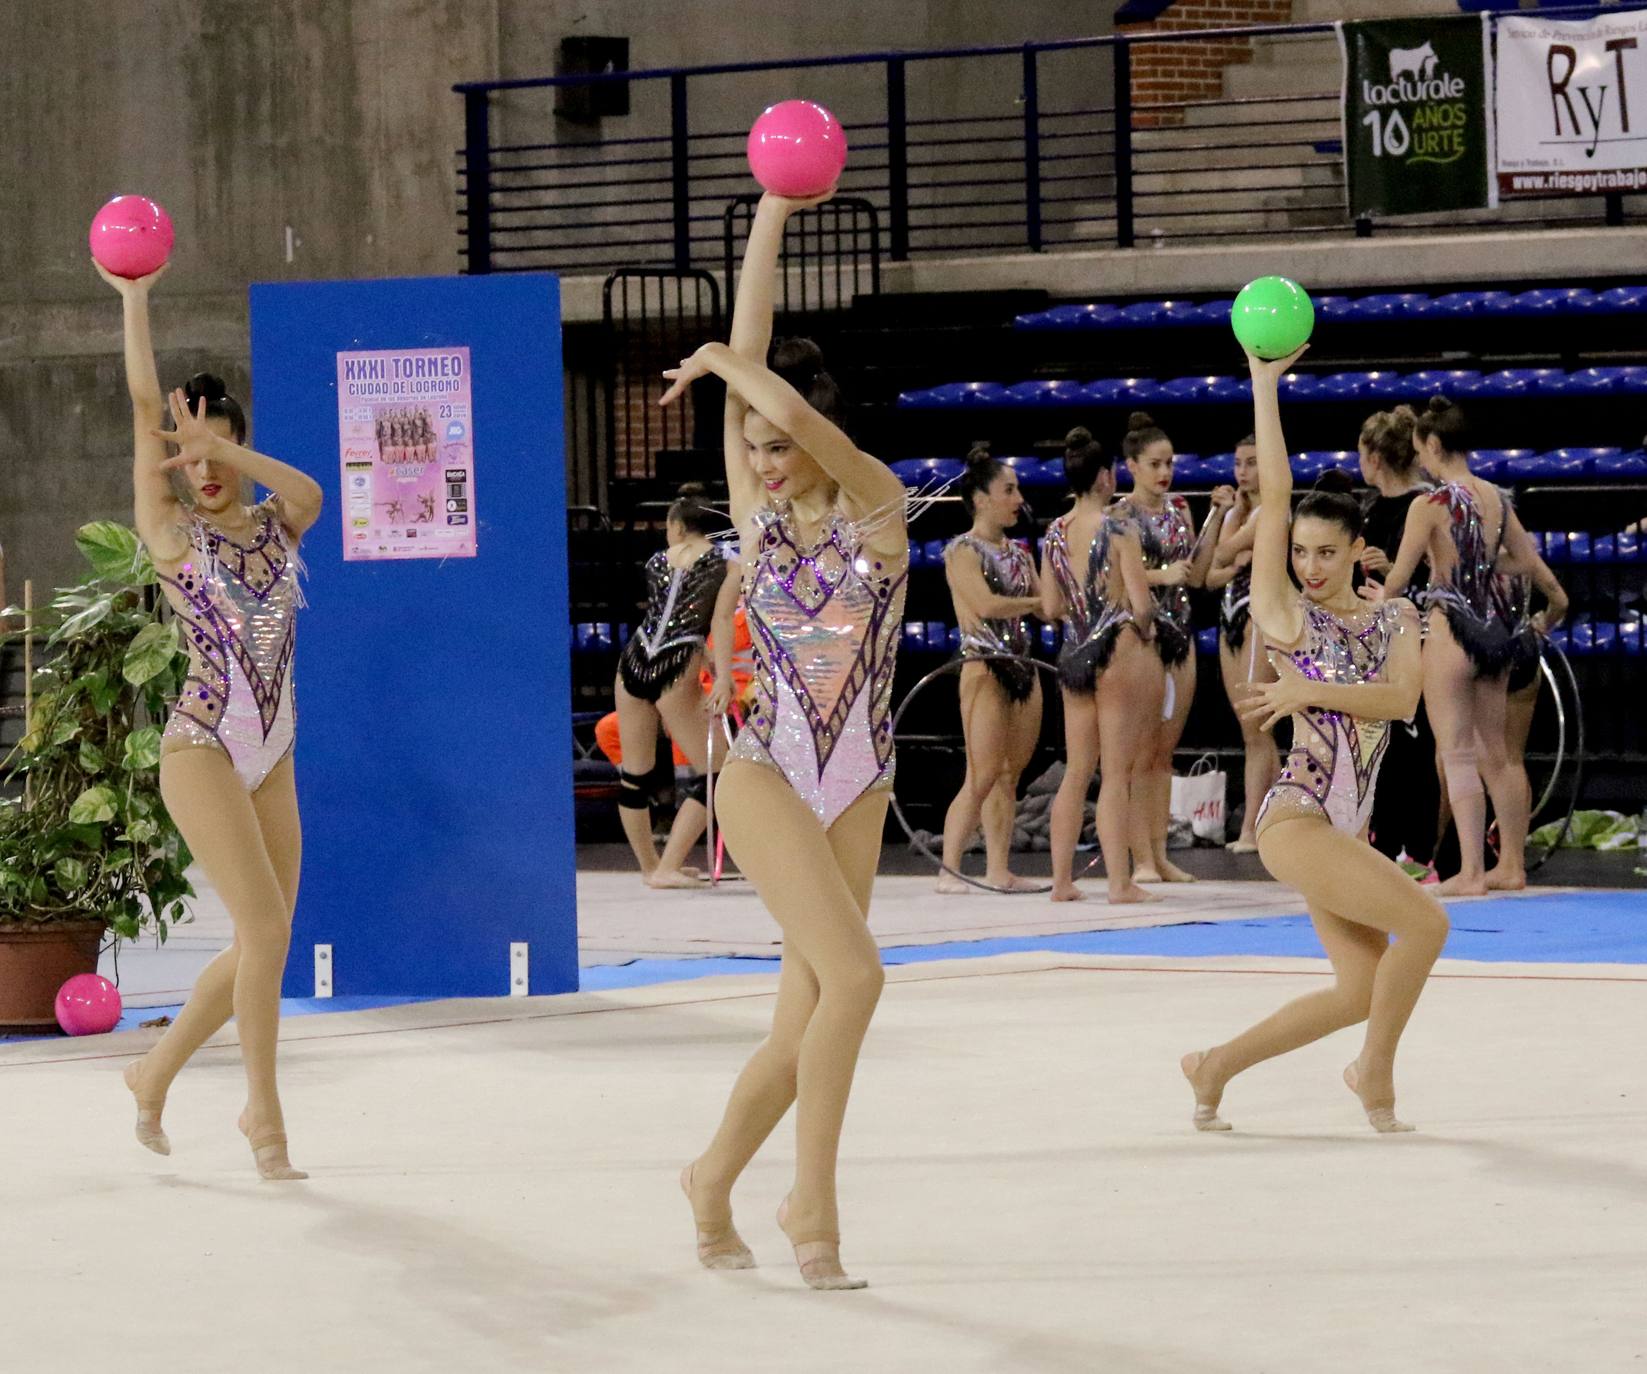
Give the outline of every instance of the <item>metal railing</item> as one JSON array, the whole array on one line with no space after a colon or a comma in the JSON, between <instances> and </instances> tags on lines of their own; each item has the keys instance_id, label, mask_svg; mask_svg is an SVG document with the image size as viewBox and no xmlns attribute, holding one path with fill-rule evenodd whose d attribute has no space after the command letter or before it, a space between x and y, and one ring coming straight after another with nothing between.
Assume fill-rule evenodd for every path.
<instances>
[{"instance_id":1,"label":"metal railing","mask_svg":"<svg viewBox=\"0 0 1647 1374\"><path fill-rule=\"evenodd\" d=\"M1017 45L887 52L459 84L465 107L465 147L459 151L459 250L468 273L547 269L579 275L631 264L689 270L719 258L729 204L751 186L744 151L748 120L773 97L775 73L811 74L795 92L818 96L841 117L851 149L840 193L870 204L884 229L889 260L933 253L1028 251L1303 233L1348 234L1336 72L1329 89L1230 99L1144 101L1133 96L1135 50L1183 44L1320 43L1333 24L1254 25L1192 32L1141 32ZM632 82L637 134L613 139L556 119L553 96L563 87ZM1489 215L1492 225L1619 221L1621 201L1599 196L1540 211L1535 201ZM1543 11L1550 18L1599 13L1591 4Z\"/></svg>"}]
</instances>

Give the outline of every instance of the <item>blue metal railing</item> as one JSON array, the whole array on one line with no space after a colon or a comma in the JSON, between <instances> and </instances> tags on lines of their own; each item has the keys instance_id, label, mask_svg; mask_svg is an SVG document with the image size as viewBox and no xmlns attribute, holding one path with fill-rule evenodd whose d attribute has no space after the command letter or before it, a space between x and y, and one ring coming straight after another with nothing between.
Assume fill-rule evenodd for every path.
<instances>
[{"instance_id":1,"label":"blue metal railing","mask_svg":"<svg viewBox=\"0 0 1647 1374\"><path fill-rule=\"evenodd\" d=\"M694 92L710 82L839 68L880 69L878 109L838 108L852 148L841 192L870 200L884 222L891 261L927 252L1046 250L1074 246L1135 246L1143 223L1151 240L1349 231L1343 200L1337 88L1244 100L1134 102L1134 46L1321 37L1335 26L1318 23L1108 35L1021 44L879 52L465 83L453 87L465 101L465 146L460 151L460 236L465 269L472 273L543 268L593 272L624 264L695 268L714 262L726 203L751 184L742 149L746 129L693 129ZM610 82L665 83L667 132L592 141L564 135L537 141L500 141L499 128L552 126L553 114L520 107L530 92ZM1012 111L923 118L912 115L911 80L945 63L964 63L970 89L988 100L1016 93ZM1089 91L1108 77L1114 99L1057 104L1047 99L1051 65L1081 63L1062 85ZM1543 17L1580 17L1625 7L1590 4L1540 9ZM1224 173L1273 171L1261 184L1231 185ZM513 98L500 115L493 104L503 94Z\"/></svg>"}]
</instances>

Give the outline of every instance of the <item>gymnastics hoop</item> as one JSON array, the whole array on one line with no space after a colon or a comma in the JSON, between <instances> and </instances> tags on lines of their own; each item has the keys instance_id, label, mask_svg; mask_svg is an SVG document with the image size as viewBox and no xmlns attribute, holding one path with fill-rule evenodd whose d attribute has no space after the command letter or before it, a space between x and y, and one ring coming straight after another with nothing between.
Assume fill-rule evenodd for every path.
<instances>
[{"instance_id":1,"label":"gymnastics hoop","mask_svg":"<svg viewBox=\"0 0 1647 1374\"><path fill-rule=\"evenodd\" d=\"M1567 734L1567 717L1559 682L1549 663L1552 654L1560 665L1573 701L1574 746L1572 753L1574 772L1571 800L1554 843L1535 861L1526 865L1529 873L1541 867L1559 847L1570 831L1573 817L1581 799L1586 751L1583 709L1575 674L1564 651L1546 639L1540 646L1540 669L1551 687L1558 718L1558 746L1556 763L1544 793L1530 814L1530 821L1541 813L1554 792L1566 754Z\"/></svg>"},{"instance_id":2,"label":"gymnastics hoop","mask_svg":"<svg viewBox=\"0 0 1647 1374\"><path fill-rule=\"evenodd\" d=\"M1002 662L1027 664L1051 678L1054 687L1060 686L1055 667L1042 660L1013 654L984 654L961 658L951 658L922 677L906 694L893 715L890 730L896 750L899 726L906 711L922 691L941 676L957 676L968 663ZM1052 884L1027 888L1005 889L976 879L952 869L919 838L905 815L894 787L889 794L892 811L912 847L935 864L939 870L977 889L1003 896L1044 895L1052 891ZM1076 877L1086 877L1101 859L1101 850Z\"/></svg>"}]
</instances>

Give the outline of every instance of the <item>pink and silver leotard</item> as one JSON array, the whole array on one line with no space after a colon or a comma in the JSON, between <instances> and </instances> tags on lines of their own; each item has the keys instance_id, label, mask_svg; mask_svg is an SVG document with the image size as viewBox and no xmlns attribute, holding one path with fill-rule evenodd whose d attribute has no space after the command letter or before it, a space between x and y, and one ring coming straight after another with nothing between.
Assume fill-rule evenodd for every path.
<instances>
[{"instance_id":1,"label":"pink and silver leotard","mask_svg":"<svg viewBox=\"0 0 1647 1374\"><path fill-rule=\"evenodd\" d=\"M756 660L755 699L728 759L756 763L778 770L827 829L866 791L892 787L894 761L891 728L891 694L907 579L904 559L885 559L863 546L866 521L854 523L837 510L829 516L814 547L800 545L788 512L768 507L755 511L752 547L746 551L745 609Z\"/></svg>"},{"instance_id":2,"label":"pink and silver leotard","mask_svg":"<svg viewBox=\"0 0 1647 1374\"><path fill-rule=\"evenodd\" d=\"M1310 706L1292 716L1293 743L1278 778L1264 798L1256 824L1258 834L1278 820L1300 817L1324 819L1343 832L1359 836L1370 818L1378 772L1388 743L1390 722ZM1380 680L1396 634L1420 632L1412 604L1402 599L1370 606L1364 611L1344 618L1301 596L1304 625L1303 642L1285 654L1300 674L1310 680L1339 684L1366 684Z\"/></svg>"},{"instance_id":3,"label":"pink and silver leotard","mask_svg":"<svg viewBox=\"0 0 1647 1374\"><path fill-rule=\"evenodd\" d=\"M162 578L182 627L189 663L189 673L163 733L168 747L207 746L225 751L248 792L255 792L294 745L295 707L292 666L295 643L295 613L301 604L299 564L271 499L254 508L256 534L244 547L193 514L186 529L192 548L173 577Z\"/></svg>"}]
</instances>

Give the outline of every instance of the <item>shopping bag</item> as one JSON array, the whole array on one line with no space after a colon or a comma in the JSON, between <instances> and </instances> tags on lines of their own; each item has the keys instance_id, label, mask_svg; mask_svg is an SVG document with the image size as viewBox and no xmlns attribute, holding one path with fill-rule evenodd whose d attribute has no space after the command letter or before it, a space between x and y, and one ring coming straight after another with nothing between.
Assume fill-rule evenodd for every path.
<instances>
[{"instance_id":1,"label":"shopping bag","mask_svg":"<svg viewBox=\"0 0 1647 1374\"><path fill-rule=\"evenodd\" d=\"M1205 755L1194 764L1186 775L1176 775L1172 778L1170 804L1173 820L1188 821L1196 838L1220 845L1224 843L1226 822L1225 805L1227 778L1213 755Z\"/></svg>"}]
</instances>

